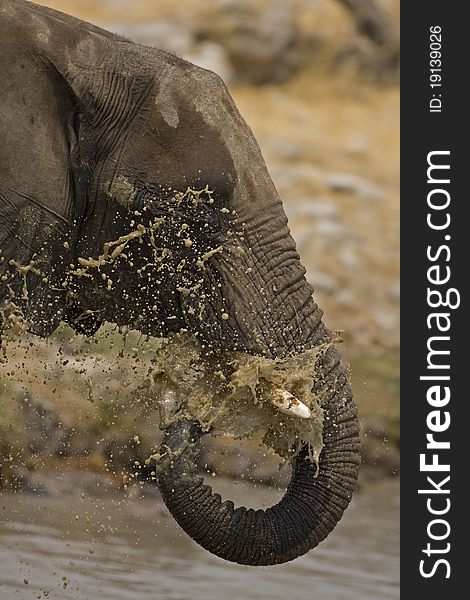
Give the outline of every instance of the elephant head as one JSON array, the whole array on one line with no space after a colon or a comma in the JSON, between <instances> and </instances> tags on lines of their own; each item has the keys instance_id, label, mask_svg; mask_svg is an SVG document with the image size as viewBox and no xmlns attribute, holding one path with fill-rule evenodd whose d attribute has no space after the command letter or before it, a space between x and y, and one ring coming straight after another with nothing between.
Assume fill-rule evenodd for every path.
<instances>
[{"instance_id":1,"label":"elephant head","mask_svg":"<svg viewBox=\"0 0 470 600\"><path fill-rule=\"evenodd\" d=\"M322 323L322 312L315 303L287 223L283 207L253 135L218 76L164 52L140 46L56 12L29 8L19 1L23 36L35 50L34 71L46 81L44 97L53 90L56 104L43 110L63 133L70 198L47 210L69 224L62 227L58 255L47 251L48 260L73 263L75 276L63 274L55 307L61 306L63 319L73 310L136 328L155 336L189 330L214 354L230 351L280 360L332 341L331 333ZM294 456L291 482L281 502L266 510L235 508L231 501L223 502L197 475L194 454L203 429L197 421L181 418L166 428L157 479L165 504L182 528L200 545L224 559L253 566L287 562L315 547L333 529L348 504L356 484L359 459L358 421L347 376L336 349L331 344L315 366L314 392L321 400L324 413L323 445L318 468L309 460L306 445ZM196 197L186 194L187 189L206 191Z\"/></svg>"}]
</instances>

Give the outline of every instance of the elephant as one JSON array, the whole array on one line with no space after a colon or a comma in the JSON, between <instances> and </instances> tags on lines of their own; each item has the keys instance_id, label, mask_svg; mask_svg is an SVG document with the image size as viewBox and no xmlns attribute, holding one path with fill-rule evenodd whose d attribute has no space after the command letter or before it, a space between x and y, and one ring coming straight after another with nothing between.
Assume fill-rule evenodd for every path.
<instances>
[{"instance_id":1,"label":"elephant","mask_svg":"<svg viewBox=\"0 0 470 600\"><path fill-rule=\"evenodd\" d=\"M339 522L357 484L360 451L359 424L348 375L308 283L283 208L256 141L219 76L164 51L143 46L62 13L22 0L0 0L0 237L1 313L6 324L20 321L30 333L48 337L63 320L80 333L92 335L105 320L158 338L189 331L214 353L227 352L277 359L295 356L322 345L325 349L315 370L314 393L323 400L323 446L317 467L309 458L307 445L302 445L292 460L292 478L281 501L264 511L237 507L230 501L223 501L198 475L195 459L199 439L207 432L197 421L181 417L166 427L162 446L167 452L158 473L158 485L167 508L185 532L202 547L225 560L247 565L272 565L294 560L319 544Z\"/></svg>"}]
</instances>

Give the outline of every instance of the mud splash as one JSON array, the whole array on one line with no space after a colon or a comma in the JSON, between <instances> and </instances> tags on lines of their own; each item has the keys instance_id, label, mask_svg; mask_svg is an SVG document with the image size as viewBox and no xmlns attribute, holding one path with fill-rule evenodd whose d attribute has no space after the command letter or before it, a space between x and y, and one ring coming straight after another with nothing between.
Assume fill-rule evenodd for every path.
<instances>
[{"instance_id":1,"label":"mud splash","mask_svg":"<svg viewBox=\"0 0 470 600\"><path fill-rule=\"evenodd\" d=\"M148 368L145 385L139 387L139 393L152 405L158 409L162 428L177 419L186 418L200 422L205 430L214 435L226 435L236 438L253 438L272 449L285 461L293 458L303 444L308 444L310 459L317 464L322 447L323 413L320 399L313 392L318 360L331 344L322 345L298 355L282 359L273 359L236 352L210 351L195 336L182 329L180 333L174 334L150 357L137 350L135 362L147 362ZM206 262L214 255L229 249L213 240L211 244L194 249L191 212L216 202L207 186L200 190L188 189L167 200L165 214L140 222L142 212L134 211L135 219L130 221L130 231L103 245L102 253L97 257L78 257L66 272L64 284L70 302L77 299L73 293L74 281L91 278L105 287L107 293L112 292L114 283L119 280L119 269L123 261L128 262L131 269L136 267L130 257L132 244L145 244L151 249L150 262L138 269L137 274L149 267L156 273L173 268L180 272L187 268L189 260L200 270L204 270ZM9 298L2 311L6 331L3 341L12 341L19 334L23 334L28 327L21 305L29 300L28 286L30 274L40 275L33 260L25 266L9 261L23 281L17 305L11 288ZM305 405L309 418L302 418L281 412L270 401L275 390L289 393ZM200 281L189 274L182 277L178 290L197 295ZM185 247L188 255L174 266L167 258L172 256L171 245L176 243ZM167 220L173 240L155 239ZM93 384L88 376L87 385L89 398L93 396ZM187 223L176 219L180 211L189 218ZM75 320L86 319L91 311L85 310ZM228 244L231 250L234 245L235 235ZM229 209L217 207L224 215ZM222 318L228 318L228 314L223 313Z\"/></svg>"},{"instance_id":2,"label":"mud splash","mask_svg":"<svg viewBox=\"0 0 470 600\"><path fill-rule=\"evenodd\" d=\"M177 419L186 418L198 420L214 436L226 435L235 438L253 438L272 449L285 461L293 458L303 444L308 444L310 459L317 464L322 447L323 413L320 399L312 392L316 371L316 365L330 344L322 345L295 356L284 359L271 359L234 352L216 353L205 350L196 337L188 335L174 335L156 353L155 366L149 374L150 389L160 407L161 425L164 428ZM287 390L307 406L311 412L310 418L304 419L283 414L269 402L273 386Z\"/></svg>"},{"instance_id":3,"label":"mud splash","mask_svg":"<svg viewBox=\"0 0 470 600\"><path fill-rule=\"evenodd\" d=\"M63 282L54 286L65 290L65 306L73 306L80 314L75 315L75 321L87 319L92 311L81 308L81 304L87 304L86 299L81 298L83 281L87 279L96 290L101 290L104 298L109 298L119 281L121 268L135 271L137 286L142 285L143 279L151 269L157 281L159 276L164 277L177 276L179 281L177 291L184 295L197 294L201 284L194 275L194 266L200 275L204 272L206 263L215 255L232 248L234 240L224 241L225 246L210 241L211 225L204 221L208 209L214 214L219 213L218 220L225 220L229 209L219 205L207 185L201 189L188 188L183 191L174 190L167 198L156 201L156 196L146 192L140 200L136 200L137 190L126 180L120 180L110 189L109 196L119 204L128 208L133 203L139 205L139 210L129 211L128 231L114 239L103 243L101 252L97 257L83 256L69 257L72 261L65 270ZM35 253L28 264L21 264L12 258L4 257L0 249L0 284L5 287L0 296L0 323L3 322L3 342L14 340L15 336L35 327L36 311L29 304L32 289L38 285L50 286L49 279L39 267L41 250ZM135 249L142 245L149 251L142 253ZM69 241L63 243L65 250L70 250ZM48 323L39 323L44 330L48 330ZM149 310L156 312L156 307L148 306ZM53 271L54 265L46 265Z\"/></svg>"}]
</instances>

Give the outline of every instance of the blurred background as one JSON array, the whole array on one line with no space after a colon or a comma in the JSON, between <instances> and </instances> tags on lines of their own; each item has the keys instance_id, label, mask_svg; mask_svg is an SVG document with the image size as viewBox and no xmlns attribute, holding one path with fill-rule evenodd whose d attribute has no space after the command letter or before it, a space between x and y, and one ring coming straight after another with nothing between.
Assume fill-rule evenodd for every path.
<instances>
[{"instance_id":1,"label":"blurred background","mask_svg":"<svg viewBox=\"0 0 470 600\"><path fill-rule=\"evenodd\" d=\"M131 333L126 337L106 326L91 340L75 335L65 325L47 342L26 336L8 348L7 359L0 370L0 547L0 598L91 598L221 598L222 590L240 598L301 598L315 596L328 600L398 598L399 358L399 64L399 0L101 0L43 0L43 4L78 17L136 41L168 50L221 75L256 137L284 205L298 249L329 328L341 331L362 425L363 463L359 492L336 530L321 547L287 566L254 570L230 565L208 555L180 533L159 503L148 458L158 448L157 413L135 385L155 347ZM290 472L269 455L262 456L255 445L208 439L200 463L214 478L216 490L237 496L241 504L264 506L279 497Z\"/></svg>"}]
</instances>

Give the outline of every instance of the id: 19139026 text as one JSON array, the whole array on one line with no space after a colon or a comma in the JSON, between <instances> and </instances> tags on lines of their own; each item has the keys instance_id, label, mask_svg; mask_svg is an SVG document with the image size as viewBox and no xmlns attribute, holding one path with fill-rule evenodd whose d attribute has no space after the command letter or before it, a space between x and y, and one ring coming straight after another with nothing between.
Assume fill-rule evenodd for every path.
<instances>
[{"instance_id":1,"label":"id: 19139026 text","mask_svg":"<svg viewBox=\"0 0 470 600\"><path fill-rule=\"evenodd\" d=\"M429 103L429 112L434 113L440 113L442 110L442 29L440 25L434 25L429 28L429 83L431 90L431 97Z\"/></svg>"}]
</instances>

